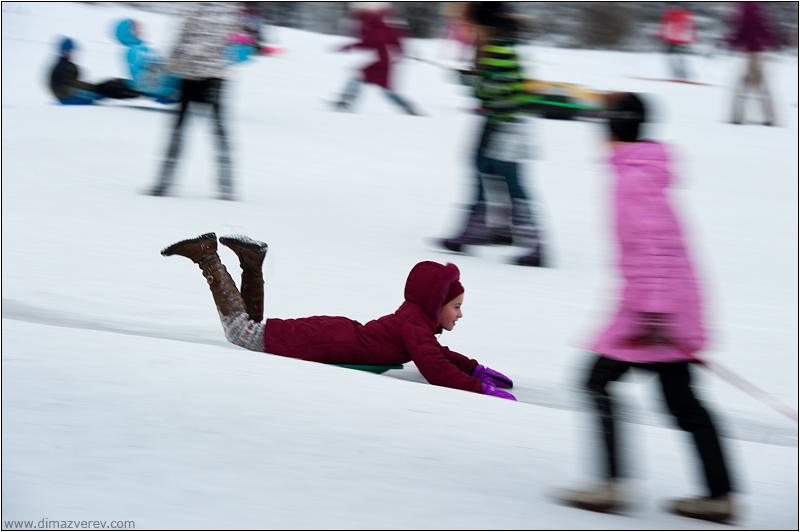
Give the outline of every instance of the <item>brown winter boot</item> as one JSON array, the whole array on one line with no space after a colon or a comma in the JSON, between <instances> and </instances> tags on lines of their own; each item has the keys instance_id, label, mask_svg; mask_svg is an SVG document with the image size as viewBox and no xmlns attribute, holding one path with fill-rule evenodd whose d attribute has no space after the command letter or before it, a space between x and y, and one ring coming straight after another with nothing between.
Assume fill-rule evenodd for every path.
<instances>
[{"instance_id":1,"label":"brown winter boot","mask_svg":"<svg viewBox=\"0 0 800 532\"><path fill-rule=\"evenodd\" d=\"M263 318L264 286L262 267L268 248L266 243L254 240L244 235L231 235L219 237L219 242L233 250L239 259L242 272L241 285L241 293L250 319L256 322L261 322Z\"/></svg>"},{"instance_id":2,"label":"brown winter boot","mask_svg":"<svg viewBox=\"0 0 800 532\"><path fill-rule=\"evenodd\" d=\"M224 318L246 310L242 297L229 274L217 255L217 249L216 234L208 233L195 238L178 242L166 248L160 253L164 256L180 255L188 258L199 265L208 283L218 311Z\"/></svg>"},{"instance_id":3,"label":"brown winter boot","mask_svg":"<svg viewBox=\"0 0 800 532\"><path fill-rule=\"evenodd\" d=\"M736 513L734 503L728 494L713 498L709 497L681 499L672 501L667 507L673 513L687 517L722 523L727 523L734 519Z\"/></svg>"},{"instance_id":4,"label":"brown winter boot","mask_svg":"<svg viewBox=\"0 0 800 532\"><path fill-rule=\"evenodd\" d=\"M587 489L565 490L558 490L554 495L556 499L565 504L581 509L604 513L615 513L627 509L627 496L622 486L619 482L611 480L599 483Z\"/></svg>"}]
</instances>

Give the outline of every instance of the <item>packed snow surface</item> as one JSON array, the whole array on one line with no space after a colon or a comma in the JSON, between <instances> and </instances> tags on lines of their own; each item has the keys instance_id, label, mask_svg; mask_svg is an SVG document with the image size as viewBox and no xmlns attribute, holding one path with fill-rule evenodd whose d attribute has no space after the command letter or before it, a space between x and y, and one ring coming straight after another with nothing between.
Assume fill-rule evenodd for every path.
<instances>
[{"instance_id":1,"label":"packed snow surface","mask_svg":"<svg viewBox=\"0 0 800 532\"><path fill-rule=\"evenodd\" d=\"M428 63L406 59L399 66L398 87L426 116L405 116L373 87L366 87L353 113L334 112L329 105L366 55L333 52L350 39L278 28L270 30L270 41L286 53L250 60L231 69L227 102L238 202L218 201L210 119L201 112L192 115L172 197L155 198L142 193L154 183L175 110L146 100L112 101L89 107L59 106L47 91L46 78L62 34L79 43L77 61L90 81L126 75L123 49L111 29L125 16L142 20L149 43L167 53L179 21L117 4L2 3L2 520L92 520L133 521L137 529L731 529L672 515L661 508L668 498L702 494L693 447L663 411L656 378L635 372L615 388L623 411L634 506L623 515L596 514L558 505L549 497L555 488L582 486L596 477L595 436L580 390L589 357L582 347L613 311L617 284L609 217L608 170L601 126L591 121L534 120L538 158L524 168L547 237L549 268L537 269L508 264L522 249L489 247L461 256L438 251L431 240L455 232L471 192L471 155L478 119L469 113L475 102L451 73ZM701 86L640 79L667 77L662 55L555 49L532 45L524 48L530 76L606 90L648 92L660 111L650 136L673 144L682 183L673 192L703 284L712 343L705 355L796 411L798 400L798 184L797 55L772 55L767 70L779 117L778 127L728 124L731 90L743 58L725 53L688 58ZM226 343L203 276L188 260L158 254L168 244L208 232L244 234L270 244L265 269L267 318L341 314L363 322L394 311L401 303L406 274L421 259L456 263L466 289L464 316L440 342L512 377L519 403L428 385L413 365L379 375L244 351ZM798 432L796 422L715 374L697 368L696 388L720 422L742 512L732 529L798 529ZM409 54L446 62L441 41L409 41ZM234 254L223 248L220 254L235 278L240 274Z\"/></svg>"}]
</instances>

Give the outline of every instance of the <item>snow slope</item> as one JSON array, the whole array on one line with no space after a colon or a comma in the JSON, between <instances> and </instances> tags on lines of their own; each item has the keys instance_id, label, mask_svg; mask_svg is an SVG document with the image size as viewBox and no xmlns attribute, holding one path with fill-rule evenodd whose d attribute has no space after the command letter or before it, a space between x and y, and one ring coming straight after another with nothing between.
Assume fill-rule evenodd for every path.
<instances>
[{"instance_id":1,"label":"snow slope","mask_svg":"<svg viewBox=\"0 0 800 532\"><path fill-rule=\"evenodd\" d=\"M593 479L593 437L579 390L587 357L580 346L609 316L616 284L606 205L607 176L599 125L588 122L535 121L539 158L528 167L529 186L540 202L554 268L532 269L507 264L520 249L479 249L466 257L438 252L429 242L454 230L470 192L469 150L476 130L469 94L444 71L423 62L403 61L399 88L429 116L405 117L373 88L365 88L356 113L333 113L327 106L365 55L330 52L347 39L278 28L272 33L287 54L255 59L232 69L229 98L238 202L216 201L214 152L207 117L191 118L174 197L154 198L141 194L154 182L173 116L168 108L146 101L110 102L86 108L55 105L44 84L60 34L80 43L79 63L90 80L124 75L123 50L111 36L115 22L130 15L143 21L151 44L166 52L178 21L118 4L2 3L2 520L129 520L139 529L720 529L732 528L673 516L658 508L666 498L700 493L691 447L664 414L652 376L634 373L618 390L626 415L635 506L625 515L601 515L559 506L548 499L552 488L578 486ZM529 47L531 74L601 89L648 92L663 105L653 137L675 143L684 184L674 194L687 225L708 301L708 324L715 340L707 355L796 410L798 401L798 183L797 56L774 56L769 66L781 127L727 124L730 90L741 57L691 57L692 67L709 87L633 79L665 77L663 56ZM467 290L462 321L441 342L513 377L518 403L427 385L412 364L381 376L243 351L225 343L204 279L188 260L158 255L168 243L207 232L248 234L271 245L265 271L267 316L345 315L363 322L396 310L408 270L421 259L457 263ZM712 373L697 370L698 389L719 418L743 510L733 529L798 529L798 425ZM440 42L414 41L412 53L436 59ZM239 277L234 255L224 249L220 254L235 278Z\"/></svg>"}]
</instances>

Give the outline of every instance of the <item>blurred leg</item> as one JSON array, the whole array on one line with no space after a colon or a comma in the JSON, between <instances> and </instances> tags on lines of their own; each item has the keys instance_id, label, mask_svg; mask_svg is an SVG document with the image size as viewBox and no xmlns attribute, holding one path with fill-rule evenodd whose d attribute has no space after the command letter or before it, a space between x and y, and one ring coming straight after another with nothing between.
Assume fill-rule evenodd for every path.
<instances>
[{"instance_id":1,"label":"blurred leg","mask_svg":"<svg viewBox=\"0 0 800 532\"><path fill-rule=\"evenodd\" d=\"M151 190L150 194L156 196L161 196L165 194L171 186L174 175L174 171L181 148L183 129L186 119L190 96L192 92L190 82L182 80L182 88L181 103L177 118L174 124L166 157L162 165L159 180L155 187Z\"/></svg>"},{"instance_id":2,"label":"blurred leg","mask_svg":"<svg viewBox=\"0 0 800 532\"><path fill-rule=\"evenodd\" d=\"M409 101L398 94L392 91L384 90L384 94L392 101L402 108L407 114L415 116L419 116L418 114L411 105Z\"/></svg>"},{"instance_id":3,"label":"blurred leg","mask_svg":"<svg viewBox=\"0 0 800 532\"><path fill-rule=\"evenodd\" d=\"M706 482L709 489L710 497L716 497L729 493L731 488L728 472L717 432L709 414L695 396L691 387L688 362L656 364L654 369L659 373L663 393L670 411L677 421L680 428L692 435L702 464Z\"/></svg>"},{"instance_id":4,"label":"blurred leg","mask_svg":"<svg viewBox=\"0 0 800 532\"><path fill-rule=\"evenodd\" d=\"M773 125L775 122L775 118L772 99L767 82L764 70L765 56L761 53L756 53L754 59L754 65L755 73L752 80L759 90L763 107L765 125Z\"/></svg>"},{"instance_id":5,"label":"blurred leg","mask_svg":"<svg viewBox=\"0 0 800 532\"><path fill-rule=\"evenodd\" d=\"M222 199L233 199L232 166L229 143L223 116L222 98L223 84L222 79L207 79L206 96L206 100L212 107L212 112L214 119L214 131L217 154L219 186Z\"/></svg>"},{"instance_id":6,"label":"blurred leg","mask_svg":"<svg viewBox=\"0 0 800 532\"><path fill-rule=\"evenodd\" d=\"M600 432L602 436L601 446L605 469L604 474L605 478L610 480L619 478L621 469L619 464L616 422L614 416L612 399L607 390L608 384L619 379L632 365L627 362L617 361L598 355L596 361L593 366L586 386L598 416Z\"/></svg>"},{"instance_id":7,"label":"blurred leg","mask_svg":"<svg viewBox=\"0 0 800 532\"><path fill-rule=\"evenodd\" d=\"M362 83L359 79L351 78L347 83L340 99L336 104L336 108L343 110L349 110L353 103L360 93L362 87Z\"/></svg>"}]
</instances>

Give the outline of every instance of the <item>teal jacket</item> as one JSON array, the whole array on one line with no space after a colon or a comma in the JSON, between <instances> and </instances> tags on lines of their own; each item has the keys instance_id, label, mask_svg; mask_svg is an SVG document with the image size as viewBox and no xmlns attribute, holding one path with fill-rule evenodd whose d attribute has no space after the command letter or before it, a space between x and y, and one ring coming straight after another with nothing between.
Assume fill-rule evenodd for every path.
<instances>
[{"instance_id":1,"label":"teal jacket","mask_svg":"<svg viewBox=\"0 0 800 532\"><path fill-rule=\"evenodd\" d=\"M180 100L180 77L165 70L164 65L164 60L156 50L148 46L136 35L135 22L131 19L127 19L120 22L116 29L116 35L119 42L127 47L126 59L132 79L127 81L129 87L143 94L173 100Z\"/></svg>"}]
</instances>

